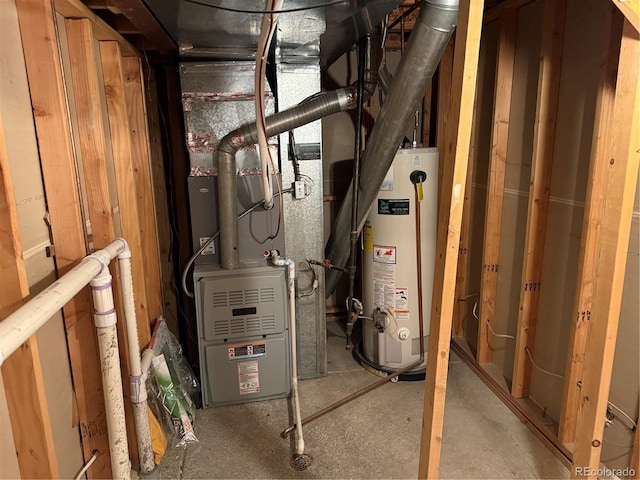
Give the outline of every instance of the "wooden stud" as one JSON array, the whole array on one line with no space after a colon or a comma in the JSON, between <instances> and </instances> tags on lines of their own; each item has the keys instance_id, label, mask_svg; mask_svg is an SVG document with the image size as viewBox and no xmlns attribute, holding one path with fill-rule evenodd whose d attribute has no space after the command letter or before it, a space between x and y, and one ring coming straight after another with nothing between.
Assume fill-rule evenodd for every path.
<instances>
[{"instance_id":1,"label":"wooden stud","mask_svg":"<svg viewBox=\"0 0 640 480\"><path fill-rule=\"evenodd\" d=\"M429 340L418 478L437 478L440 460L453 307L455 294L456 270L469 150L475 94L483 8L483 1L465 0L460 3L453 68L452 101L448 124L445 149L450 166L445 165L444 182L442 189L443 197L439 210L439 224L448 226L437 231L436 258Z\"/></svg>"},{"instance_id":2,"label":"wooden stud","mask_svg":"<svg viewBox=\"0 0 640 480\"><path fill-rule=\"evenodd\" d=\"M122 227L122 236L127 240L132 256L132 273L138 333L138 345L128 345L131 354L139 354L141 345L146 346L150 339L150 319L147 304L146 278L137 201L138 196L134 180L132 149L119 45L114 41L101 41L100 46L100 53L107 106L115 172L115 176L120 216Z\"/></svg>"},{"instance_id":3,"label":"wooden stud","mask_svg":"<svg viewBox=\"0 0 640 480\"><path fill-rule=\"evenodd\" d=\"M135 186L142 246L142 254L146 278L149 319L151 321L164 314L163 307L163 300L162 277L160 263L158 229L156 221L156 209L154 205L154 197L157 193L154 187L146 115L140 58L124 57L122 63L127 111L131 141L131 148ZM141 341L142 346L146 344Z\"/></svg>"},{"instance_id":4,"label":"wooden stud","mask_svg":"<svg viewBox=\"0 0 640 480\"><path fill-rule=\"evenodd\" d=\"M620 50L613 117L611 146L602 195L606 199L600 211L600 229L596 254L593 260L595 268L589 338L587 343L576 432L576 444L573 460L572 478L583 478L596 479L602 447L605 417L610 387L626 264L633 208L640 158L638 143L640 136L640 33L625 19Z\"/></svg>"},{"instance_id":5,"label":"wooden stud","mask_svg":"<svg viewBox=\"0 0 640 480\"><path fill-rule=\"evenodd\" d=\"M87 18L92 22L93 26L94 37L98 40L116 40L120 45L123 56L140 57L140 52L98 16L80 0L54 0L56 11L66 18Z\"/></svg>"},{"instance_id":6,"label":"wooden stud","mask_svg":"<svg viewBox=\"0 0 640 480\"><path fill-rule=\"evenodd\" d=\"M122 225L115 215L117 203L111 197L110 184L118 184L113 174L112 152L105 124L105 108L102 101L101 67L97 42L93 37L92 24L88 19L67 19L65 22L67 35L77 121L84 178L94 249L101 249L122 233ZM128 378L129 352L126 340L126 328L122 320L117 325L122 378ZM132 457L137 458L138 454L131 402L125 401L129 450ZM119 319L124 318L119 278L116 265L112 263L110 267L111 272L115 307ZM129 381L123 383L125 396L130 397Z\"/></svg>"},{"instance_id":7,"label":"wooden stud","mask_svg":"<svg viewBox=\"0 0 640 480\"><path fill-rule=\"evenodd\" d=\"M479 319L476 357L480 365L491 363L493 338L487 325L494 327L498 277L502 216L510 116L518 16L517 10L509 9L501 16L496 65L496 70L489 168L486 203L479 308Z\"/></svg>"},{"instance_id":8,"label":"wooden stud","mask_svg":"<svg viewBox=\"0 0 640 480\"><path fill-rule=\"evenodd\" d=\"M517 10L529 4L534 2L536 0L501 0L497 5L487 10L484 15L484 24L489 23L500 19L504 13L508 10Z\"/></svg>"},{"instance_id":9,"label":"wooden stud","mask_svg":"<svg viewBox=\"0 0 640 480\"><path fill-rule=\"evenodd\" d=\"M636 31L640 31L640 0L612 0L613 4L621 11L627 20L633 27Z\"/></svg>"},{"instance_id":10,"label":"wooden stud","mask_svg":"<svg viewBox=\"0 0 640 480\"><path fill-rule=\"evenodd\" d=\"M532 164L525 243L522 285L516 340L512 392L516 399L529 396L532 368L529 355L533 356L541 277L550 190L551 174L554 149L556 117L558 102L566 7L567 0L544 0L544 18L538 84L538 88Z\"/></svg>"},{"instance_id":11,"label":"wooden stud","mask_svg":"<svg viewBox=\"0 0 640 480\"><path fill-rule=\"evenodd\" d=\"M438 69L438 90L437 111L436 144L439 150L439 169L438 192L438 203L441 204L443 173L443 166L448 163L446 144L447 126L447 121L451 111L451 97L453 77L453 65L455 37L456 33L454 33L441 57Z\"/></svg>"},{"instance_id":12,"label":"wooden stud","mask_svg":"<svg viewBox=\"0 0 640 480\"><path fill-rule=\"evenodd\" d=\"M16 0L17 9L36 128L36 132L54 244L58 274L63 275L87 254L84 233L84 224L81 213L74 153L72 146L64 83L51 2L47 0ZM101 453L88 471L89 478L111 478L107 431L97 348L92 319L89 292L85 289L69 301L63 309L72 372L80 424L80 432L85 459L89 459L94 449Z\"/></svg>"},{"instance_id":13,"label":"wooden stud","mask_svg":"<svg viewBox=\"0 0 640 480\"><path fill-rule=\"evenodd\" d=\"M464 316L467 311L466 302L472 302L476 300L475 296L469 296L467 292L468 284L468 278L467 273L469 257L470 241L470 234L471 214L470 209L472 188L475 160L475 149L477 138L477 101L474 104L470 146L469 153L469 161L465 183L465 191L460 233L460 241L456 274L456 287L452 326L452 338L464 337Z\"/></svg>"},{"instance_id":14,"label":"wooden stud","mask_svg":"<svg viewBox=\"0 0 640 480\"><path fill-rule=\"evenodd\" d=\"M162 287L164 302L164 307L167 323L171 331L177 333L179 326L179 316L177 292L172 281L174 274L173 253L171 249L172 230L168 206L169 194L167 190L165 168L169 170L169 166L165 162L165 153L163 149L163 144L161 114L159 103L159 96L155 73L147 63L142 69L143 86L149 138L149 149L153 184L154 200L158 233L158 246L162 275Z\"/></svg>"},{"instance_id":15,"label":"wooden stud","mask_svg":"<svg viewBox=\"0 0 640 480\"><path fill-rule=\"evenodd\" d=\"M34 334L15 352L5 360L2 366L2 376L21 478L58 478L59 471L39 354L37 339ZM22 300L29 295L29 288L22 250L19 226L2 121L0 116L0 318L4 318L21 306Z\"/></svg>"},{"instance_id":16,"label":"wooden stud","mask_svg":"<svg viewBox=\"0 0 640 480\"><path fill-rule=\"evenodd\" d=\"M572 324L568 352L558 437L560 442L565 445L571 445L575 442L576 423L581 393L580 387L582 380L592 307L593 288L595 280L596 257L601 225L600 214L604 200L603 191L605 187L606 173L611 148L612 130L612 119L615 99L617 70L622 26L622 18L611 5L606 23L608 32L605 36L605 44L601 61L600 76L597 95L593 137L580 249L573 311L575 316Z\"/></svg>"}]
</instances>

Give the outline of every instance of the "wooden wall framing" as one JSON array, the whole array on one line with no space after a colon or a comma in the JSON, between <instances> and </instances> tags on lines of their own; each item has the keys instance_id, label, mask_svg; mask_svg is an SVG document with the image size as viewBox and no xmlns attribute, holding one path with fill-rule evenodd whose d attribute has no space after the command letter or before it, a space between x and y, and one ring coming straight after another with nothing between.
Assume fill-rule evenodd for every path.
<instances>
[{"instance_id":1,"label":"wooden wall framing","mask_svg":"<svg viewBox=\"0 0 640 480\"><path fill-rule=\"evenodd\" d=\"M119 338L124 379L128 376L127 355L136 353L149 342L150 322L164 313L157 219L154 204L152 170L164 170L151 164L163 159L151 158L140 53L78 0L16 0L18 16L50 221L53 248L58 276L64 274L91 250L100 248L118 236L123 236L130 244L140 345L127 345L123 323L119 322ZM111 473L101 379L89 292L86 288L64 307L63 313L79 420L79 430L85 460L97 449L100 455L88 471L89 478L111 478ZM43 391L38 385L37 345L30 341L15 354L21 358L19 366L8 360L3 367L3 378L8 394L10 416L22 423L13 429L21 475L25 478L56 478L58 474ZM28 288L14 296L8 288L24 284L3 273L1 284L3 292L11 293L14 302L28 294ZM19 274L20 250L17 228L13 225L11 233L2 237L15 239L15 271ZM136 444L134 436L129 441L131 457L136 461ZM31 415L21 415L25 404L34 405ZM3 189L8 204L14 201L8 190ZM14 387L16 375L22 380L22 388ZM118 271L112 267L114 282L118 283ZM25 364L34 375L23 375ZM121 305L117 305L119 318L123 318ZM56 15L67 20L58 24ZM130 436L134 435L130 414ZM13 402L19 393L22 403ZM125 380L125 397L130 392ZM2 306L10 308L2 296ZM66 54L70 60L67 65L63 59ZM9 311L3 308L1 318ZM90 232L85 221L90 220Z\"/></svg>"},{"instance_id":2,"label":"wooden wall framing","mask_svg":"<svg viewBox=\"0 0 640 480\"><path fill-rule=\"evenodd\" d=\"M514 340L516 344L512 384L508 385L491 364L491 331L487 332L485 320L491 321L492 306L497 299L492 277L482 272L478 345L475 356L463 336L462 312L455 315L452 348L565 464L572 467L572 478L593 478L600 465L605 415L607 408L632 211L638 173L640 126L640 40L633 11L628 16L618 2L612 2L608 33L603 51L592 145L587 195L581 240L578 281L575 287L574 313L575 317L569 341L563 402L558 432L544 421L528 401L534 344L549 196L561 67L566 1L554 2L546 0L539 77L531 182L518 328ZM486 209L483 267L495 264L486 260L497 257L495 238L499 242L500 228L495 219L502 209L499 187L502 180L495 170L495 153L497 148L506 149L507 139L505 132L496 136L499 115L497 106L505 97L496 94ZM508 0L485 14L485 22L506 19L510 13L528 4L532 0ZM496 90L510 83L513 72L508 68L501 69L502 48L506 37L503 29L498 44ZM461 301L466 293L466 271L458 271L459 287L456 296ZM638 453L633 453L632 465L638 473ZM636 428L634 452L640 447ZM466 267L460 252L459 268Z\"/></svg>"}]
</instances>

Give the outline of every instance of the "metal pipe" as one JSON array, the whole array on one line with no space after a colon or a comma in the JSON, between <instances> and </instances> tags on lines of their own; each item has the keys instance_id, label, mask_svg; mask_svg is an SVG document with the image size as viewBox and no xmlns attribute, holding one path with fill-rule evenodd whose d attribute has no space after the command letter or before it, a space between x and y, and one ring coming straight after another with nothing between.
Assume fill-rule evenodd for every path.
<instances>
[{"instance_id":1,"label":"metal pipe","mask_svg":"<svg viewBox=\"0 0 640 480\"><path fill-rule=\"evenodd\" d=\"M301 426L309 423L366 394L407 372L422 365L425 359L424 331L422 285L422 271L421 267L422 261L421 244L420 203L422 199L422 183L426 178L425 172L418 172L424 175L421 177L412 175L411 180L414 185L415 194L416 236L417 276L418 289L419 317L419 341L420 355L419 360L365 387L342 399L309 416L302 420ZM296 428L296 424L290 426L280 434L283 438Z\"/></svg>"},{"instance_id":2,"label":"metal pipe","mask_svg":"<svg viewBox=\"0 0 640 480\"><path fill-rule=\"evenodd\" d=\"M351 226L350 239L350 252L348 272L349 272L349 291L348 295L349 313L346 325L346 349L350 350L352 346L351 338L354 324L357 320L360 312L354 305L355 283L357 264L358 242L357 219L358 195L360 188L353 188L352 193ZM354 184L359 186L362 145L362 132L363 102L358 105L357 113L356 130L354 152L353 173L352 177ZM359 97L363 97L365 61L363 49L363 41L358 43L358 78L359 88L358 93Z\"/></svg>"},{"instance_id":3,"label":"metal pipe","mask_svg":"<svg viewBox=\"0 0 640 480\"><path fill-rule=\"evenodd\" d=\"M364 102L374 93L378 80L378 69L381 61L380 34L379 29L367 36L367 63L365 70L363 95L359 97L357 84L328 92L323 92L310 97L294 107L267 117L265 122L266 136L270 137L294 129L332 114L355 108L360 102ZM239 248L238 225L234 207L236 200L236 152L241 148L258 143L258 129L254 122L228 133L220 142L217 148L218 176L218 200L220 223L220 243L221 267L227 269L239 268Z\"/></svg>"},{"instance_id":4,"label":"metal pipe","mask_svg":"<svg viewBox=\"0 0 640 480\"><path fill-rule=\"evenodd\" d=\"M392 163L407 126L437 66L455 26L458 9L458 0L426 0L422 3L420 14L408 42L406 54L402 58L391 87L376 121L363 156L363 165L361 179L361 189L358 210L358 232L362 229L368 213L387 172ZM347 261L349 250L351 196L348 192L341 207L325 250L325 257L338 266L343 267ZM339 278L338 271L328 271L326 277L326 291L327 297L334 291Z\"/></svg>"}]
</instances>

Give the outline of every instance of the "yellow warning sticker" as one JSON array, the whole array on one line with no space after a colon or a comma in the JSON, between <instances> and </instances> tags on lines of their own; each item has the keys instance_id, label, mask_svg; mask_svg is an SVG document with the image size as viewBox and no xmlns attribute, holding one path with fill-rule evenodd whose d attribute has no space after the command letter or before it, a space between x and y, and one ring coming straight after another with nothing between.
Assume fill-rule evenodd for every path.
<instances>
[{"instance_id":1,"label":"yellow warning sticker","mask_svg":"<svg viewBox=\"0 0 640 480\"><path fill-rule=\"evenodd\" d=\"M363 235L362 233L363 241L363 249L365 253L373 253L373 225L365 225L363 229Z\"/></svg>"}]
</instances>

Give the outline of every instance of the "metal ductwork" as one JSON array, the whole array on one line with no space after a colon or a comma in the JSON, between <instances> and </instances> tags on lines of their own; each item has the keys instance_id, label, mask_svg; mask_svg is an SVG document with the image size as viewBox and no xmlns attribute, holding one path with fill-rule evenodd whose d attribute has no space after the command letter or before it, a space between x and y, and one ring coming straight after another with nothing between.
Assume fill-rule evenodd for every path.
<instances>
[{"instance_id":1,"label":"metal ductwork","mask_svg":"<svg viewBox=\"0 0 640 480\"><path fill-rule=\"evenodd\" d=\"M413 115L429 81L432 77L455 27L458 13L458 0L425 0L421 7L419 17L411 34L408 45L395 74L384 104L378 116L363 156L359 190L359 204L357 209L358 233L362 229L368 212L392 163L404 134L405 128ZM353 181L341 207L325 250L325 257L338 267L344 267L348 261L349 251L350 219L352 207L352 197L351 190L354 186ZM328 297L335 289L340 275L339 270L328 270L326 276L326 293Z\"/></svg>"},{"instance_id":2,"label":"metal ductwork","mask_svg":"<svg viewBox=\"0 0 640 480\"><path fill-rule=\"evenodd\" d=\"M294 129L335 113L355 108L359 102L366 102L373 93L378 82L378 71L382 57L380 31L377 30L367 35L366 50L366 64L362 99L358 98L358 83L337 90L316 94L290 109L277 113L266 118L266 132L268 138ZM218 199L220 222L220 244L221 266L226 269L234 269L240 267L238 227L237 213L235 209L237 193L236 153L239 149L258 143L257 124L252 123L232 131L221 140L217 148L218 179L219 183Z\"/></svg>"}]
</instances>

